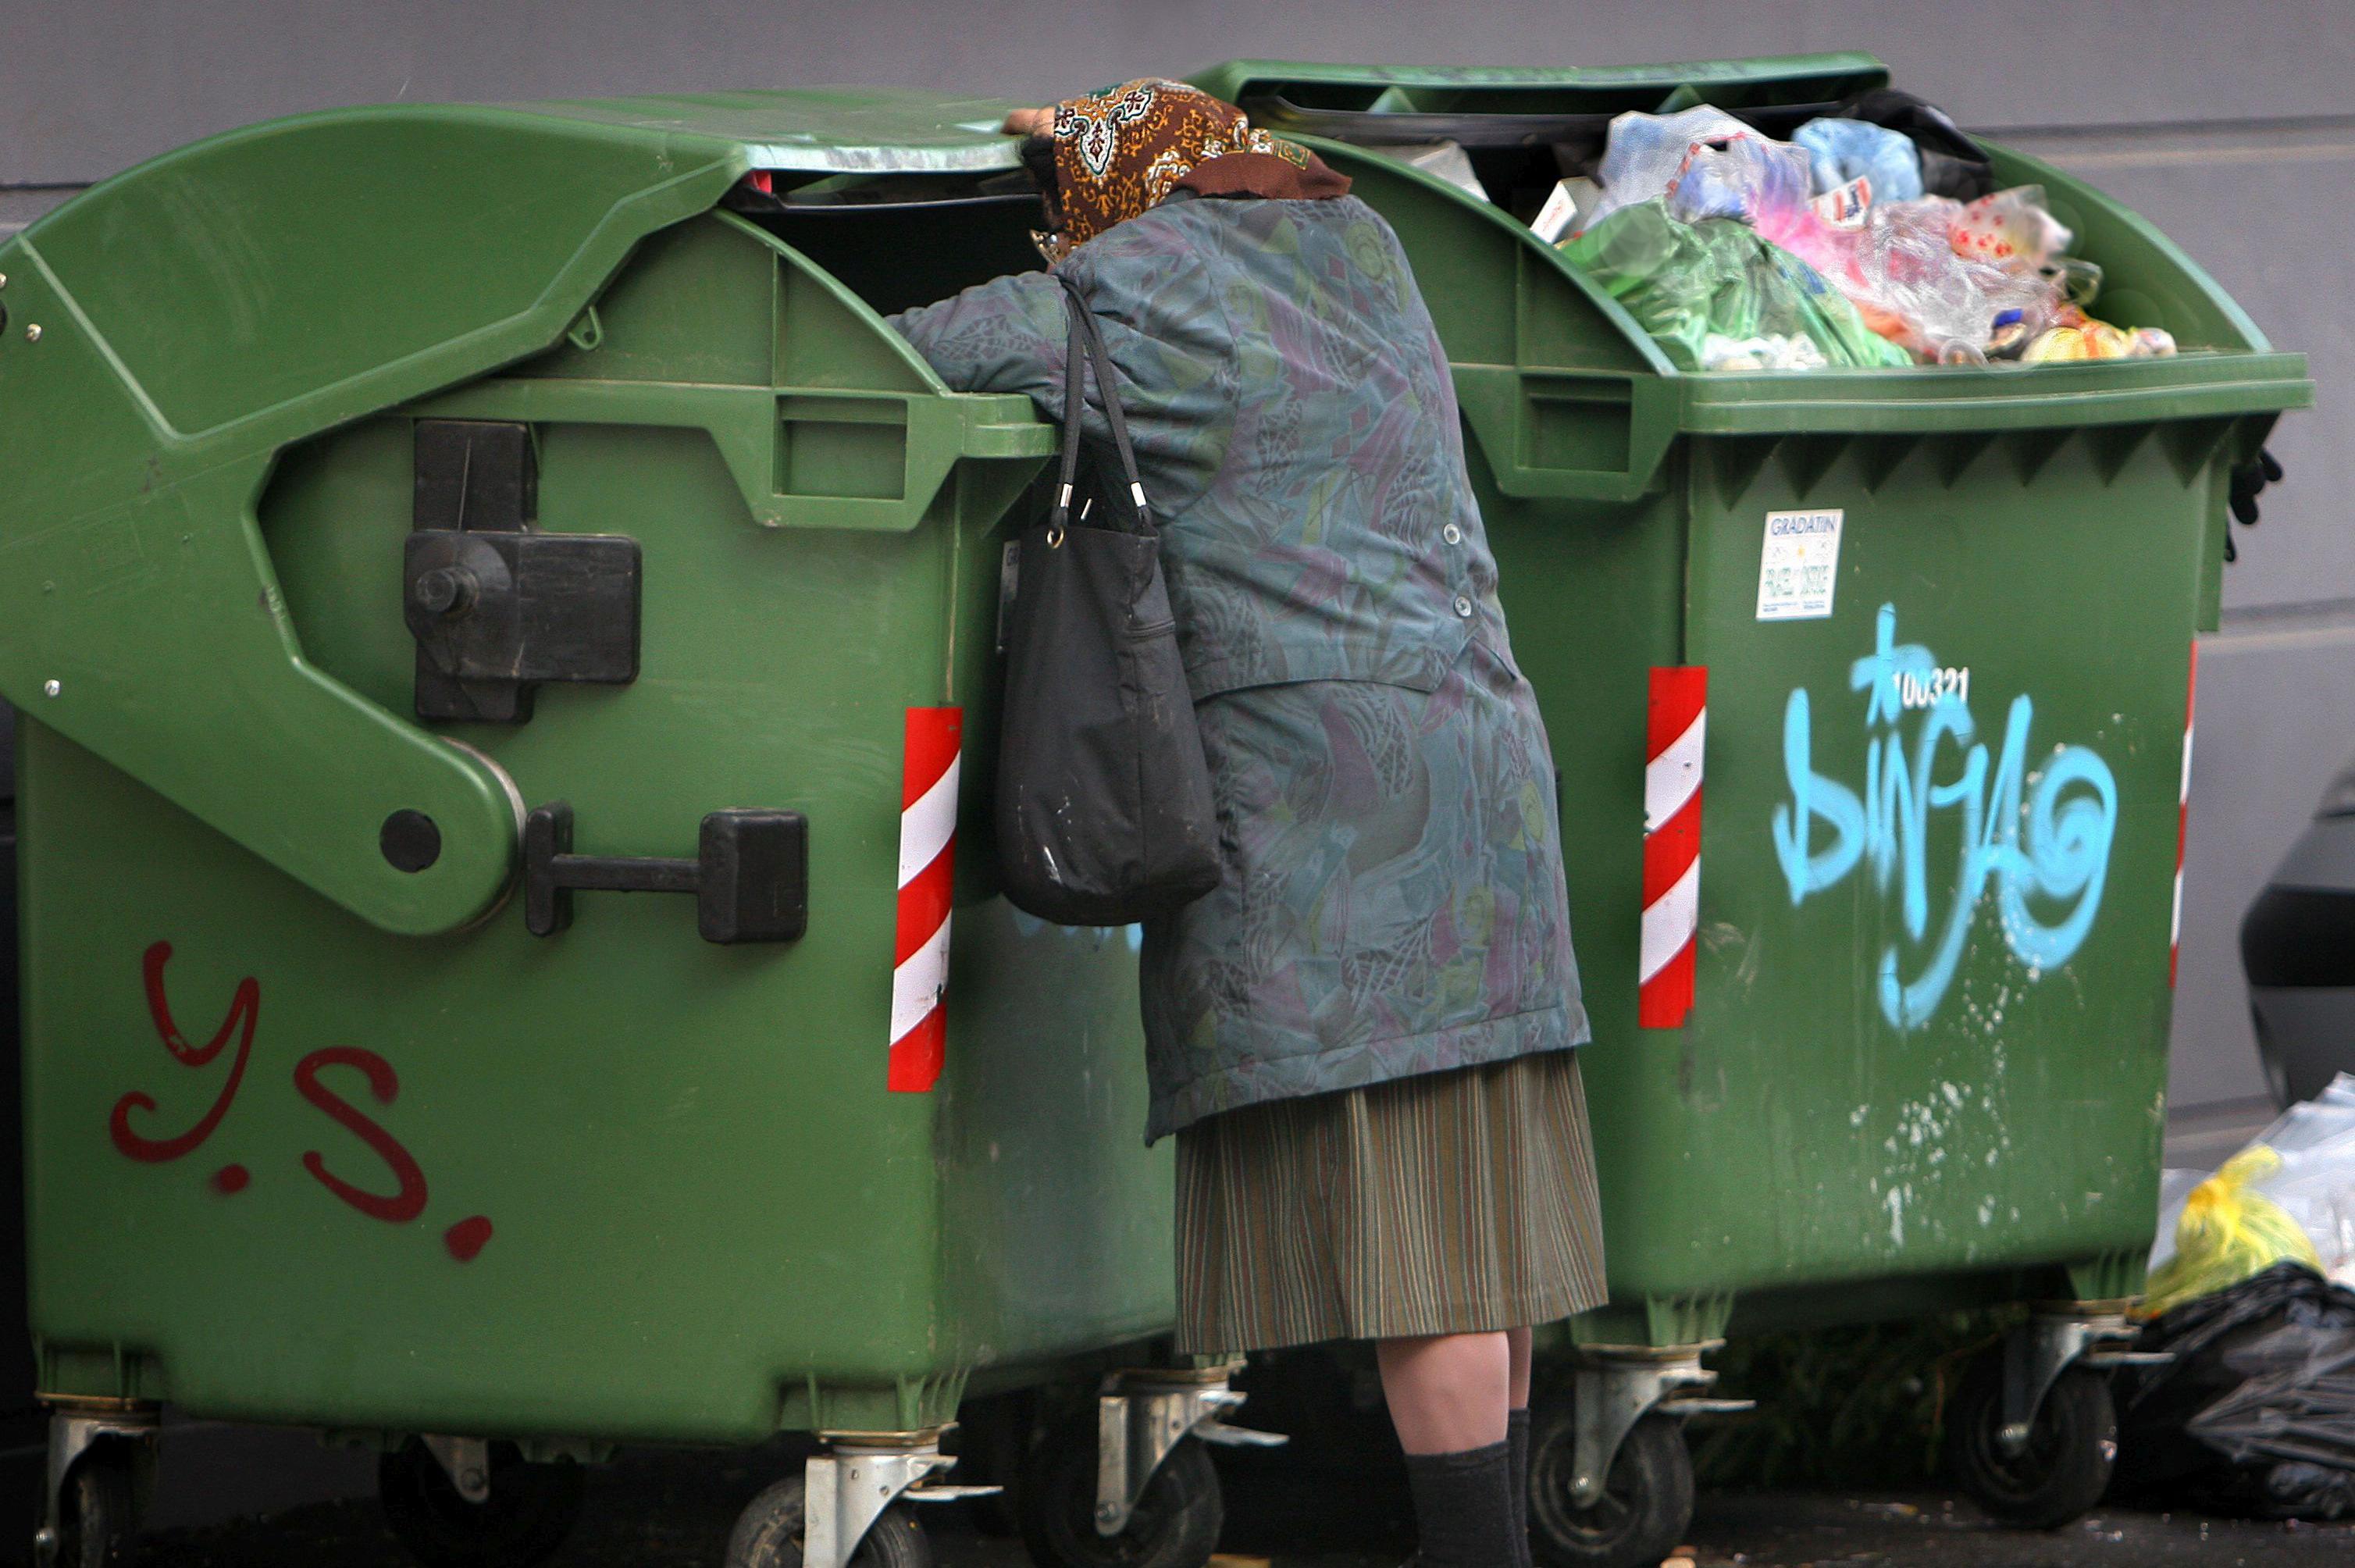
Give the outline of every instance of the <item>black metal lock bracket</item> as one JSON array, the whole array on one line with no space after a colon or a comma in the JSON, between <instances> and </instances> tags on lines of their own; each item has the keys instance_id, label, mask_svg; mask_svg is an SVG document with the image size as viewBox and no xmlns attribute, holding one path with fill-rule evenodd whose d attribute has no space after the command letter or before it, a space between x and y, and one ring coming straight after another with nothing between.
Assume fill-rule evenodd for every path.
<instances>
[{"instance_id":1,"label":"black metal lock bracket","mask_svg":"<svg viewBox=\"0 0 2355 1568\"><path fill-rule=\"evenodd\" d=\"M550 533L537 529L538 466L528 425L498 421L421 420L415 424L412 530L405 543L402 613L417 645L414 706L420 718L520 723L531 719L536 685L544 681L627 684L639 671L641 552L627 536Z\"/></svg>"},{"instance_id":2,"label":"black metal lock bracket","mask_svg":"<svg viewBox=\"0 0 2355 1568\"><path fill-rule=\"evenodd\" d=\"M699 934L708 942L725 944L797 941L806 931L808 897L807 820L800 812L723 809L702 817L697 859L586 856L571 853L573 816L569 803L558 801L535 808L527 817L523 840L526 927L536 936L550 936L570 925L574 891L687 892L698 897Z\"/></svg>"}]
</instances>

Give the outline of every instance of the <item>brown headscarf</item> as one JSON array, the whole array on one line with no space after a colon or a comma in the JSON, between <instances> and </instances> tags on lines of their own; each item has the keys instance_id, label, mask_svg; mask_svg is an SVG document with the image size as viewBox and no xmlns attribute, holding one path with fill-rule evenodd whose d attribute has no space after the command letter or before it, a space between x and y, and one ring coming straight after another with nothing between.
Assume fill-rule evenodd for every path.
<instances>
[{"instance_id":1,"label":"brown headscarf","mask_svg":"<svg viewBox=\"0 0 2355 1568\"><path fill-rule=\"evenodd\" d=\"M1318 199L1345 196L1351 183L1303 147L1250 125L1242 111L1186 83L1148 77L1104 91L1065 100L1055 107L1052 134L1064 229L1054 240L1062 251L1158 205L1181 187L1202 196Z\"/></svg>"}]
</instances>

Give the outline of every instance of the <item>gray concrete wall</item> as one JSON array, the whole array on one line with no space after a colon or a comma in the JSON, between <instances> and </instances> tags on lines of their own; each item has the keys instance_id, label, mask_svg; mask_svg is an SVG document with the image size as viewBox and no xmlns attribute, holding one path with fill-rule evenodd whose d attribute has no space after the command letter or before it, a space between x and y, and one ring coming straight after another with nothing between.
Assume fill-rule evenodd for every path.
<instances>
[{"instance_id":1,"label":"gray concrete wall","mask_svg":"<svg viewBox=\"0 0 2355 1568\"><path fill-rule=\"evenodd\" d=\"M2261 1093L2233 940L2238 919L2355 740L2355 549L2336 501L2355 476L2355 433L2343 391L2355 369L2355 272L2342 232L2355 197L2355 6L2345 0L2148 0L2138 5L1948 0L1653 0L1639 5L1505 0L1441 7L1320 0L1167 0L1150 5L997 0L768 5L729 0L578 0L467 6L393 0L228 0L162 7L123 0L20 0L0 55L0 228L24 221L81 185L204 133L305 108L407 98L486 100L871 80L1044 99L1123 77L1245 56L1482 63L1611 63L1855 48L1881 55L1902 84L2123 196L2204 263L2280 344L2312 355L2321 407L2286 424L2275 447L2290 472L2228 576L2226 625L2205 649L2175 1055L2179 1103L2211 1104Z\"/></svg>"}]
</instances>

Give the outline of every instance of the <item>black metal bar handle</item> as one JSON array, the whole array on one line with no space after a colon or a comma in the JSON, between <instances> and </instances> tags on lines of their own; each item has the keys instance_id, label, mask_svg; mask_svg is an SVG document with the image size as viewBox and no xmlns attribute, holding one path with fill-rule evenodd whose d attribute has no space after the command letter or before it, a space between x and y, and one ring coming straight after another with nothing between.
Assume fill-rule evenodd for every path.
<instances>
[{"instance_id":1,"label":"black metal bar handle","mask_svg":"<svg viewBox=\"0 0 2355 1568\"><path fill-rule=\"evenodd\" d=\"M573 812L568 802L556 801L534 809L527 816L523 842L526 927L536 936L550 936L570 926L575 891L691 893L698 898L698 933L714 944L794 941L807 930L807 818L795 812L739 809L709 813L701 821L698 858L588 856L572 853Z\"/></svg>"}]
</instances>

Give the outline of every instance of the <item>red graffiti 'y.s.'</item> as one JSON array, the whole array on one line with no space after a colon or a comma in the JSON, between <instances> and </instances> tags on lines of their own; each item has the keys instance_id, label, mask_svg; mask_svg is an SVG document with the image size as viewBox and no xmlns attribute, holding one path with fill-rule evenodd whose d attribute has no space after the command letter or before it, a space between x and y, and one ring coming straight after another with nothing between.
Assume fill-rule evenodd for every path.
<instances>
[{"instance_id":1,"label":"red graffiti 'y.s.'","mask_svg":"<svg viewBox=\"0 0 2355 1568\"><path fill-rule=\"evenodd\" d=\"M319 1072L329 1065L357 1068L366 1076L370 1091L379 1104L391 1104L399 1091L398 1076L389 1062L373 1051L355 1047L331 1047L314 1051L296 1063L293 1081L300 1095L367 1144L395 1176L399 1190L389 1196L375 1194L343 1180L328 1170L320 1152L304 1152L302 1161L311 1174L338 1198L363 1213L389 1222L405 1222L417 1217L427 1206L428 1188L421 1168L403 1146L378 1125L320 1082Z\"/></svg>"},{"instance_id":2,"label":"red graffiti 'y.s.'","mask_svg":"<svg viewBox=\"0 0 2355 1568\"><path fill-rule=\"evenodd\" d=\"M228 1014L211 1040L203 1047L191 1046L175 1024L166 996L163 973L173 950L169 943L158 941L145 950L144 964L144 988L151 1019L165 1046L176 1060L191 1068L203 1068L219 1055L234 1031L238 1038L236 1053L223 1087L208 1112L188 1131L168 1138L147 1138L131 1128L130 1118L133 1111L155 1112L158 1103L149 1094L133 1091L116 1102L110 1119L110 1132L116 1149L133 1158L155 1164L175 1160L200 1147L220 1124L236 1097L249 1061L258 1013L259 986L251 976L238 983Z\"/></svg>"},{"instance_id":3,"label":"red graffiti 'y.s.'","mask_svg":"<svg viewBox=\"0 0 2355 1568\"><path fill-rule=\"evenodd\" d=\"M485 1216L476 1215L461 1221L448 1228L444 1234L445 1246L453 1257L462 1263L471 1263L493 1236L492 1221Z\"/></svg>"}]
</instances>

